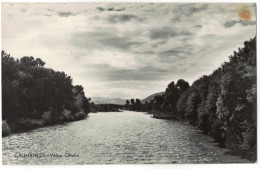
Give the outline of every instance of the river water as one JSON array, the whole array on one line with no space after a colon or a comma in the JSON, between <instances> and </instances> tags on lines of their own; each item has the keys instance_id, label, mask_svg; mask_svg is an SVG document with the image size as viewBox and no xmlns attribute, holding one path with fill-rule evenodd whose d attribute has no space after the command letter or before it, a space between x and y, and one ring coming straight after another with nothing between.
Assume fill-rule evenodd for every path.
<instances>
[{"instance_id":1,"label":"river water","mask_svg":"<svg viewBox=\"0 0 260 169\"><path fill-rule=\"evenodd\" d=\"M213 142L213 139L206 135L200 134L200 131L186 123L175 121L150 118L150 115L140 112L134 112L126 111L124 112L115 112L91 114L84 120L68 123L65 125L59 125L40 128L26 133L14 134L3 138L2 142L3 152L3 164L127 164L178 163L243 163L248 161L239 157L226 154L227 150L222 148L217 147L217 144ZM23 155L31 152L31 156ZM37 158L35 153L40 153Z\"/></svg>"}]
</instances>

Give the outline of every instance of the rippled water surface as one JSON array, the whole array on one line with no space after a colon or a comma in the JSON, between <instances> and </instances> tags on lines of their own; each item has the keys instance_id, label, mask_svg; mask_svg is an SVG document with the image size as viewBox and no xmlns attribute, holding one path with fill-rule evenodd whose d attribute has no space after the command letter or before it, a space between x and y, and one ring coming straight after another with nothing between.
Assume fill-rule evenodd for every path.
<instances>
[{"instance_id":1,"label":"rippled water surface","mask_svg":"<svg viewBox=\"0 0 260 169\"><path fill-rule=\"evenodd\" d=\"M212 163L249 162L236 156L224 154L228 150L217 147L212 138L202 134L198 130L184 122L180 122L167 120L155 119L144 113L138 112L112 112L110 113L104 113L90 114L87 119L62 125L46 127L34 130L26 133L14 134L3 138L3 164L110 164L157 163ZM41 153L46 156L39 158L35 157L21 157L21 154L28 153ZM63 157L52 157L51 154L61 155ZM76 156L65 157L69 154Z\"/></svg>"}]
</instances>

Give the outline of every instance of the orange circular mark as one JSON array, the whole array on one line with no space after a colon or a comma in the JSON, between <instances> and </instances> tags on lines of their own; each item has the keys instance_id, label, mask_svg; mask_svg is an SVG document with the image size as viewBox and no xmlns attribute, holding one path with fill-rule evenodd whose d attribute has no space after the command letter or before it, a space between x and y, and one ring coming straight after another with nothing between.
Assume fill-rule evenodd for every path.
<instances>
[{"instance_id":1,"label":"orange circular mark","mask_svg":"<svg viewBox=\"0 0 260 169\"><path fill-rule=\"evenodd\" d=\"M238 11L238 16L239 16L241 20L247 20L248 21L252 19L252 14L250 10L247 6L243 6L239 8Z\"/></svg>"}]
</instances>

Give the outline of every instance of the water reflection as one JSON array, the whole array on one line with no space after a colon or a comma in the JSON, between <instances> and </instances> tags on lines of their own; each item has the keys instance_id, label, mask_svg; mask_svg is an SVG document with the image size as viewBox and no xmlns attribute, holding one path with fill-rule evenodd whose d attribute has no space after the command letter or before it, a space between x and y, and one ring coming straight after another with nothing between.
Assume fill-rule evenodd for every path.
<instances>
[{"instance_id":1,"label":"water reflection","mask_svg":"<svg viewBox=\"0 0 260 169\"><path fill-rule=\"evenodd\" d=\"M141 164L148 163L218 163L249 162L239 157L223 154L228 150L217 147L212 138L202 134L196 129L185 123L167 120L154 119L145 113L137 112L127 112L117 112L90 114L87 119L62 125L46 127L31 131L31 132L16 134L3 138L3 164L112 164L128 164L137 163ZM44 153L46 157L15 157L16 153L28 154L29 153ZM66 153L72 155L66 157Z\"/></svg>"}]
</instances>

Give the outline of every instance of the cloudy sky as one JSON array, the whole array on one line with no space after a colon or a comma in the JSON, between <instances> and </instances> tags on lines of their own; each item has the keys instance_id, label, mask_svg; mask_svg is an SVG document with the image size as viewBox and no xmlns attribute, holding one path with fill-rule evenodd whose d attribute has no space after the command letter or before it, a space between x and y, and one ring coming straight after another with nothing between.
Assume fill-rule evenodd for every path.
<instances>
[{"instance_id":1,"label":"cloudy sky","mask_svg":"<svg viewBox=\"0 0 260 169\"><path fill-rule=\"evenodd\" d=\"M87 97L101 97L138 98L142 99L153 93L164 91L168 83L182 78L191 83L202 75L209 74L221 65L238 47L242 47L244 41L256 36L256 9L255 4L165 4L156 3L152 4L133 3L129 4L105 3L52 3L46 4L28 3L3 3L2 8L2 49L16 58L24 56L32 56L40 58L46 62L46 66L55 70L64 71L73 78L74 85L79 84L84 87Z\"/></svg>"}]
</instances>

